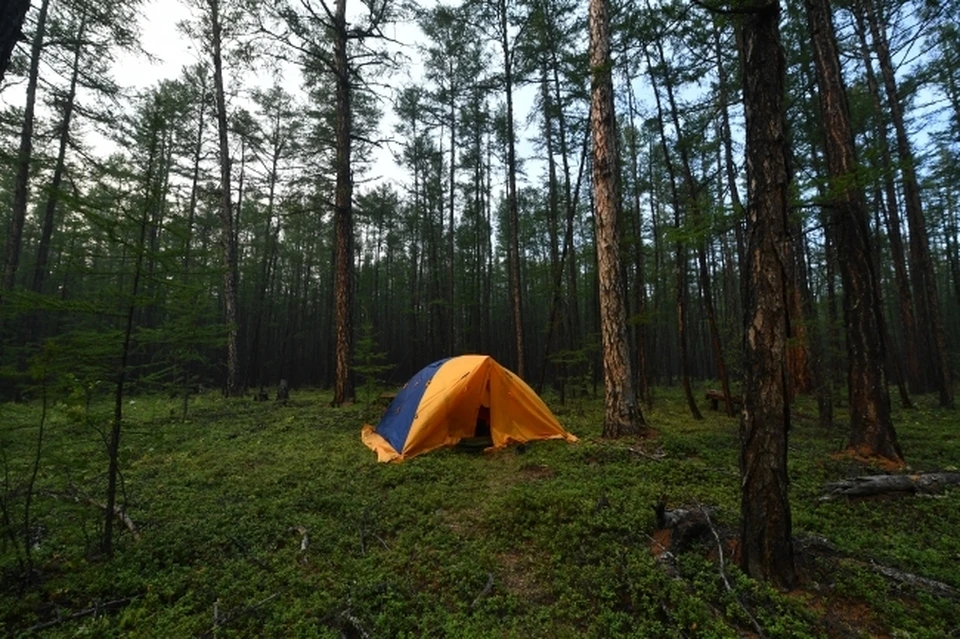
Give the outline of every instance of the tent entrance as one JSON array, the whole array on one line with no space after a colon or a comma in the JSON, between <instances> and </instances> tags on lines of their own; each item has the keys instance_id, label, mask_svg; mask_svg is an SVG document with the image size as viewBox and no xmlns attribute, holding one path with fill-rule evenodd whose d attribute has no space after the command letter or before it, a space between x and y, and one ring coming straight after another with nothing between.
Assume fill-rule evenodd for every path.
<instances>
[{"instance_id":1,"label":"tent entrance","mask_svg":"<svg viewBox=\"0 0 960 639\"><path fill-rule=\"evenodd\" d=\"M490 421L490 411L488 406L481 405L478 410L472 437L463 437L458 444L458 447L466 450L479 452L493 445Z\"/></svg>"}]
</instances>

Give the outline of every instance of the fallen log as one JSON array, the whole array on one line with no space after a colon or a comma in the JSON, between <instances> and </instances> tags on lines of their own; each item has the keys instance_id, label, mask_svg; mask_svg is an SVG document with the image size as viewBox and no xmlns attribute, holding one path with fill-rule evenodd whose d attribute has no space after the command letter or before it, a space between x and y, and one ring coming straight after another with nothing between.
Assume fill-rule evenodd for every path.
<instances>
[{"instance_id":1,"label":"fallen log","mask_svg":"<svg viewBox=\"0 0 960 639\"><path fill-rule=\"evenodd\" d=\"M38 493L52 498L72 501L78 504L85 504L99 509L105 512L107 508L105 504L75 490L74 491L63 493L51 491L42 491ZM139 530L131 518L125 512L120 505L114 505L114 514L119 521L127 528L135 541L139 541L140 537Z\"/></svg>"},{"instance_id":2,"label":"fallen log","mask_svg":"<svg viewBox=\"0 0 960 639\"><path fill-rule=\"evenodd\" d=\"M885 496L898 497L910 495L930 495L943 492L947 487L960 485L960 471L940 473L901 474L863 476L827 483L824 487L820 501L828 501L844 498L863 498Z\"/></svg>"}]
</instances>

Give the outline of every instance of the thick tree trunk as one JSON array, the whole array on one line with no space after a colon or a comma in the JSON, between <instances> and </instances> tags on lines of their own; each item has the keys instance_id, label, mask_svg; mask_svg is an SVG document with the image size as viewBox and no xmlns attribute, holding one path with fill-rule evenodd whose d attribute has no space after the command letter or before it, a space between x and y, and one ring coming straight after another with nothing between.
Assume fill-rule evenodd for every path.
<instances>
[{"instance_id":1,"label":"thick tree trunk","mask_svg":"<svg viewBox=\"0 0 960 639\"><path fill-rule=\"evenodd\" d=\"M929 243L916 172L914 157L905 125L903 110L898 91L885 30L881 24L873 0L861 0L859 9L865 13L871 32L885 90L891 120L894 126L902 176L902 182L910 236L910 252L915 285L915 291L921 310L921 330L931 339L929 359L934 365L934 373L941 406L953 406L954 394L947 353L946 341L935 275L930 254Z\"/></svg>"},{"instance_id":2,"label":"thick tree trunk","mask_svg":"<svg viewBox=\"0 0 960 639\"><path fill-rule=\"evenodd\" d=\"M207 0L210 12L216 107L218 130L220 174L220 202L219 213L221 225L221 241L223 260L223 298L225 321L227 325L226 362L226 375L225 391L227 396L238 396L241 392L241 381L239 370L238 327L237 257L233 228L233 218L231 202L230 175L231 164L228 140L228 127L225 97L222 57L222 27L220 15L220 0Z\"/></svg>"},{"instance_id":3,"label":"thick tree trunk","mask_svg":"<svg viewBox=\"0 0 960 639\"><path fill-rule=\"evenodd\" d=\"M9 291L14 288L20 257L23 231L29 195L29 182L32 157L34 123L40 59L43 48L43 43L46 33L46 22L50 0L43 0L40 6L32 45L23 121L21 131L19 151L17 157L17 173L14 185L14 198L11 217L11 225L8 240L2 291Z\"/></svg>"},{"instance_id":4,"label":"thick tree trunk","mask_svg":"<svg viewBox=\"0 0 960 639\"><path fill-rule=\"evenodd\" d=\"M850 405L850 446L863 455L883 457L901 463L902 456L890 414L890 404L885 371L885 351L880 296L873 266L865 201L857 175L859 170L846 97L828 0L805 0L812 38L814 62L816 66L821 112L825 133L825 150L830 187L827 202L831 225L835 227L843 283L848 365L848 382Z\"/></svg>"},{"instance_id":5,"label":"thick tree trunk","mask_svg":"<svg viewBox=\"0 0 960 639\"><path fill-rule=\"evenodd\" d=\"M338 406L354 399L354 387L352 371L353 341L352 311L353 291L353 256L351 142L352 113L350 72L347 55L346 0L337 0L335 17L334 62L336 81L337 116L336 127L336 180L335 213L336 256L335 293L336 321L335 380L333 405Z\"/></svg>"},{"instance_id":6,"label":"thick tree trunk","mask_svg":"<svg viewBox=\"0 0 960 639\"><path fill-rule=\"evenodd\" d=\"M743 272L745 299L744 349L745 371L742 418L740 428L741 450L741 568L750 576L769 580L782 587L791 588L796 583L787 472L787 436L790 424L786 362L789 322L787 298L789 284L784 265L790 264L788 214L791 178L788 166L788 147L783 103L785 66L779 31L779 2L767 2L759 11L746 19L742 27L743 89L745 110L748 196L746 261Z\"/></svg>"},{"instance_id":7,"label":"thick tree trunk","mask_svg":"<svg viewBox=\"0 0 960 639\"><path fill-rule=\"evenodd\" d=\"M607 0L590 0L588 12L590 37L589 55L592 72L591 101L591 126L593 141L593 163L596 237L602 346L605 383L605 415L603 433L607 438L642 432L645 423L635 394L628 351L626 331L625 294L620 256L620 205L619 172L617 164L617 132L615 120L610 51L609 9Z\"/></svg>"},{"instance_id":8,"label":"thick tree trunk","mask_svg":"<svg viewBox=\"0 0 960 639\"><path fill-rule=\"evenodd\" d=\"M2 82L9 65L12 54L17 42L23 38L22 25L30 5L30 0L8 0L0 10L0 82Z\"/></svg>"}]
</instances>

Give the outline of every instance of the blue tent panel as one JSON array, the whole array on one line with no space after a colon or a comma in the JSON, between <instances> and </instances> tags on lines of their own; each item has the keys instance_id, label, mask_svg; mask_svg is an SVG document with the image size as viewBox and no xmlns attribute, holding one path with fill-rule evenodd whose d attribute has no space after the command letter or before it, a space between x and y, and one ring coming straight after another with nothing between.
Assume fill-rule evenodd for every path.
<instances>
[{"instance_id":1,"label":"blue tent panel","mask_svg":"<svg viewBox=\"0 0 960 639\"><path fill-rule=\"evenodd\" d=\"M405 443L425 390L430 381L440 368L450 358L446 358L426 366L410 379L393 400L377 426L376 432L390 443L396 451L402 453Z\"/></svg>"}]
</instances>

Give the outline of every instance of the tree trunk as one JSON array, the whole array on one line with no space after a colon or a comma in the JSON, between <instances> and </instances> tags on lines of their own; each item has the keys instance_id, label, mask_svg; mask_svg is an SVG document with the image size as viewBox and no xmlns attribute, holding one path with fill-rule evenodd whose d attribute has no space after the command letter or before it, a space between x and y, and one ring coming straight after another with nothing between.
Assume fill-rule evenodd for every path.
<instances>
[{"instance_id":1,"label":"tree trunk","mask_svg":"<svg viewBox=\"0 0 960 639\"><path fill-rule=\"evenodd\" d=\"M633 238L632 249L635 273L632 291L635 317L634 326L634 344L637 390L640 398L645 400L648 406L652 405L652 400L647 369L647 294L644 262L643 229L641 211L641 196L639 160L639 150L637 142L638 132L635 122L635 104L632 86L632 78L627 67L628 101L628 119L630 127L630 166L634 188L632 195L631 225Z\"/></svg>"},{"instance_id":2,"label":"tree trunk","mask_svg":"<svg viewBox=\"0 0 960 639\"><path fill-rule=\"evenodd\" d=\"M671 118L677 134L687 198L687 209L692 215L697 234L696 247L702 300L710 331L711 341L717 372L725 398L725 408L728 416L733 416L733 411L725 360L715 314L703 235L707 231L704 227L699 195L699 190L694 177L688 150L687 141L682 138L682 129L672 80L668 72L663 79L670 108ZM656 40L660 61L665 62L661 38ZM685 307L681 309L682 299L678 304L681 315L685 314ZM685 320L679 330L685 333L686 325ZM685 282L682 291L685 297ZM689 383L685 383L685 389L689 387Z\"/></svg>"},{"instance_id":3,"label":"tree trunk","mask_svg":"<svg viewBox=\"0 0 960 639\"><path fill-rule=\"evenodd\" d=\"M123 341L115 389L114 415L108 442L108 479L103 535L101 545L102 552L108 557L112 557L114 548L113 529L116 515L117 482L119 474L119 449L122 430L122 412L126 377L137 305L137 298L142 271L150 208L152 204L151 194L158 153L158 119L156 112L160 105L154 104L153 120L150 124L152 131L144 187L145 200L139 223L139 238L136 247L135 265L130 299L125 318Z\"/></svg>"},{"instance_id":4,"label":"tree trunk","mask_svg":"<svg viewBox=\"0 0 960 639\"><path fill-rule=\"evenodd\" d=\"M859 171L845 90L828 0L805 0L812 40L822 119L825 132L825 152L830 185L827 202L831 225L835 226L838 253L844 256L840 261L843 284L848 363L848 382L850 406L850 446L864 456L879 456L902 464L902 456L890 414L890 403L885 370L885 349L879 289L872 262L865 199L857 176Z\"/></svg>"},{"instance_id":5,"label":"tree trunk","mask_svg":"<svg viewBox=\"0 0 960 639\"><path fill-rule=\"evenodd\" d=\"M779 32L780 3L771 1L745 20L742 27L743 89L745 111L748 197L746 262L743 271L745 300L744 347L745 372L742 417L740 428L741 450L741 568L750 576L769 580L781 587L790 588L796 583L790 506L788 498L787 445L790 422L786 362L789 322L787 298L789 286L783 265L790 264L788 218L791 181L783 102L785 65Z\"/></svg>"},{"instance_id":6,"label":"tree trunk","mask_svg":"<svg viewBox=\"0 0 960 639\"><path fill-rule=\"evenodd\" d=\"M915 291L921 310L921 329L932 341L929 359L933 364L940 405L946 407L954 405L954 394L947 353L947 348L935 275L930 254L929 243L915 167L915 161L905 126L903 110L900 100L885 31L880 22L877 9L872 0L861 0L857 9L865 13L871 32L885 90L891 119L895 130L910 237L910 251L915 281Z\"/></svg>"},{"instance_id":7,"label":"tree trunk","mask_svg":"<svg viewBox=\"0 0 960 639\"><path fill-rule=\"evenodd\" d=\"M60 136L57 157L43 218L41 235L37 251L37 257L33 274L32 291L41 295L48 270L49 249L54 226L56 207L59 200L65 166L65 157L70 138L70 131L80 67L81 45L85 30L87 17L85 10L81 9L80 25L77 30L69 89L63 103L63 108L59 131ZM31 329L36 334L36 322Z\"/></svg>"},{"instance_id":8,"label":"tree trunk","mask_svg":"<svg viewBox=\"0 0 960 639\"><path fill-rule=\"evenodd\" d=\"M676 259L675 268L676 288L677 334L680 351L679 358L681 381L689 409L693 418L697 420L704 419L695 401L690 382L688 352L687 323L687 309L688 267L685 247L681 237L681 204L676 177L676 171L672 161L666 135L664 116L657 82L650 57L647 52L647 60L650 71L651 86L656 101L658 126L665 167L669 177L672 203L674 211L674 227L676 235L675 248ZM663 61L662 48L660 60ZM680 131L677 126L678 136Z\"/></svg>"},{"instance_id":9,"label":"tree trunk","mask_svg":"<svg viewBox=\"0 0 960 639\"><path fill-rule=\"evenodd\" d=\"M887 135L886 114L881 103L879 87L874 73L866 36L866 29L862 11L855 11L858 37L877 127L876 136L881 152L881 164L886 202L888 236L894 268L895 281L899 302L899 313L904 339L903 351L907 382L910 392L919 393L924 391L922 380L923 376L920 361L921 352L914 312L914 297L911 290L906 265L896 187L894 183L894 167Z\"/></svg>"},{"instance_id":10,"label":"tree trunk","mask_svg":"<svg viewBox=\"0 0 960 639\"><path fill-rule=\"evenodd\" d=\"M509 220L508 229L510 284L511 304L516 355L516 372L522 379L525 374L525 350L523 321L519 242L519 218L516 179L516 149L513 104L513 78L512 55L508 40L507 7L506 0L498 0L502 54L504 58L504 79L506 104L507 164L507 191Z\"/></svg>"},{"instance_id":11,"label":"tree trunk","mask_svg":"<svg viewBox=\"0 0 960 639\"><path fill-rule=\"evenodd\" d=\"M23 122L17 159L17 173L14 185L14 198L11 217L10 233L8 240L2 291L11 291L15 285L21 250L23 230L29 196L29 182L32 157L35 110L40 60L46 28L49 0L43 0L40 6L32 45Z\"/></svg>"},{"instance_id":12,"label":"tree trunk","mask_svg":"<svg viewBox=\"0 0 960 639\"><path fill-rule=\"evenodd\" d=\"M336 270L335 279L336 333L334 407L354 399L354 385L351 367L353 351L353 254L351 144L352 112L350 71L347 57L346 0L337 0L334 24L334 66L335 70L337 115L336 124L336 194L335 199Z\"/></svg>"},{"instance_id":13,"label":"tree trunk","mask_svg":"<svg viewBox=\"0 0 960 639\"><path fill-rule=\"evenodd\" d=\"M221 240L223 259L223 300L227 333L227 351L225 392L227 396L238 396L241 392L241 380L239 372L236 246L234 240L230 182L231 164L228 141L228 126L225 97L221 44L222 26L220 19L220 0L207 0L210 11L216 106L218 129L220 176L220 202L219 213L221 225Z\"/></svg>"},{"instance_id":14,"label":"tree trunk","mask_svg":"<svg viewBox=\"0 0 960 639\"><path fill-rule=\"evenodd\" d=\"M605 415L603 433L606 438L641 433L646 425L636 399L628 351L626 330L625 295L620 256L620 206L619 171L617 163L617 133L614 110L608 0L590 0L588 12L590 38L589 53L592 72L591 101L591 126L593 141L593 164L596 238L602 347L605 383Z\"/></svg>"}]
</instances>

